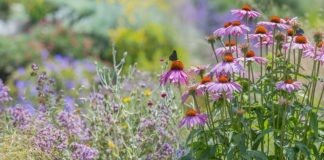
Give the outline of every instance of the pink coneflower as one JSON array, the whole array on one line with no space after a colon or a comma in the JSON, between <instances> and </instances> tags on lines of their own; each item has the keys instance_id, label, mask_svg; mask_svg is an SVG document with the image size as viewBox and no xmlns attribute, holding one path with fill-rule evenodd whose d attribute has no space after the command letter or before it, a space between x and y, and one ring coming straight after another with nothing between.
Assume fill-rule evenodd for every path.
<instances>
[{"instance_id":1,"label":"pink coneflower","mask_svg":"<svg viewBox=\"0 0 324 160\"><path fill-rule=\"evenodd\" d=\"M259 64L264 65L267 63L267 59L262 57L256 57L254 51L250 50L246 53L245 58L243 57L238 58L239 61L243 61L244 63L244 60L247 61L255 62Z\"/></svg>"},{"instance_id":2,"label":"pink coneflower","mask_svg":"<svg viewBox=\"0 0 324 160\"><path fill-rule=\"evenodd\" d=\"M261 42L262 44L261 45L264 46L272 46L273 44L273 35L270 33L272 32L270 32L267 37L262 38ZM259 48L260 46L260 41L259 39L258 42L254 44L255 49L256 48Z\"/></svg>"},{"instance_id":3,"label":"pink coneflower","mask_svg":"<svg viewBox=\"0 0 324 160\"><path fill-rule=\"evenodd\" d=\"M273 28L277 26L279 28L284 29L288 29L292 27L286 24L282 23L281 22L281 18L277 16L273 16L270 18L270 22L268 21L262 21L257 23L258 25L262 25L271 26Z\"/></svg>"},{"instance_id":4,"label":"pink coneflower","mask_svg":"<svg viewBox=\"0 0 324 160\"><path fill-rule=\"evenodd\" d=\"M189 74L199 75L203 75L206 70L207 68L208 70L209 65L203 65L201 66L191 67L188 72L189 72Z\"/></svg>"},{"instance_id":5,"label":"pink coneflower","mask_svg":"<svg viewBox=\"0 0 324 160\"><path fill-rule=\"evenodd\" d=\"M324 54L320 54L316 56L314 60L320 61L321 65L324 65Z\"/></svg>"},{"instance_id":6,"label":"pink coneflower","mask_svg":"<svg viewBox=\"0 0 324 160\"><path fill-rule=\"evenodd\" d=\"M187 129L189 129L194 126L198 127L199 125L203 127L207 121L208 116L205 114L198 114L196 110L190 109L186 111L186 113L182 120L180 121L178 126L181 127L184 125L188 126L187 127Z\"/></svg>"},{"instance_id":7,"label":"pink coneflower","mask_svg":"<svg viewBox=\"0 0 324 160\"><path fill-rule=\"evenodd\" d=\"M244 34L246 32L250 31L250 28L246 26L239 21L233 21L231 24L231 26L225 29L225 33L226 31L229 35L236 36Z\"/></svg>"},{"instance_id":8,"label":"pink coneflower","mask_svg":"<svg viewBox=\"0 0 324 160\"><path fill-rule=\"evenodd\" d=\"M298 36L295 36L292 44L288 43L284 44L283 47L285 49L289 49L290 45L291 47L291 49L299 49L306 50L310 48L311 48L311 46L308 42L307 38L305 36L301 35L296 35Z\"/></svg>"},{"instance_id":9,"label":"pink coneflower","mask_svg":"<svg viewBox=\"0 0 324 160\"><path fill-rule=\"evenodd\" d=\"M238 83L234 82L231 82L229 78L226 76L222 75L217 78L217 81L208 83L206 84L206 88L208 92L213 93L224 93L222 92L228 93L239 92L243 89L241 87Z\"/></svg>"},{"instance_id":10,"label":"pink coneflower","mask_svg":"<svg viewBox=\"0 0 324 160\"><path fill-rule=\"evenodd\" d=\"M182 62L178 60L174 60L176 61L172 61L171 65L170 70L162 74L160 79L160 83L161 85L165 85L167 82L168 81L176 86L178 86L178 84L187 84L188 82L188 76L186 72L184 72L184 66Z\"/></svg>"},{"instance_id":11,"label":"pink coneflower","mask_svg":"<svg viewBox=\"0 0 324 160\"><path fill-rule=\"evenodd\" d=\"M223 55L228 52L232 52L230 53L236 52L236 45L235 41L226 41L224 45L226 46L224 47L220 47L216 49L215 50L216 55L218 56ZM238 54L241 55L241 50L238 50Z\"/></svg>"},{"instance_id":12,"label":"pink coneflower","mask_svg":"<svg viewBox=\"0 0 324 160\"><path fill-rule=\"evenodd\" d=\"M218 73L224 72L229 73L239 73L244 71L244 69L238 62L231 54L226 54L226 52L223 58L223 62L221 62L215 65L210 71L217 74Z\"/></svg>"},{"instance_id":13,"label":"pink coneflower","mask_svg":"<svg viewBox=\"0 0 324 160\"><path fill-rule=\"evenodd\" d=\"M297 24L297 20L298 18L297 17L291 18L285 17L287 18L281 19L280 18L280 23L285 24L292 25L290 26Z\"/></svg>"},{"instance_id":14,"label":"pink coneflower","mask_svg":"<svg viewBox=\"0 0 324 160\"><path fill-rule=\"evenodd\" d=\"M310 45L307 49L303 50L302 53L303 58L314 58L315 56L315 47L312 45Z\"/></svg>"},{"instance_id":15,"label":"pink coneflower","mask_svg":"<svg viewBox=\"0 0 324 160\"><path fill-rule=\"evenodd\" d=\"M267 28L263 25L258 25L255 30L254 33L255 34L249 34L248 38L251 39L258 38L262 37L260 38L266 38L270 36L270 34L268 34L268 32Z\"/></svg>"},{"instance_id":16,"label":"pink coneflower","mask_svg":"<svg viewBox=\"0 0 324 160\"><path fill-rule=\"evenodd\" d=\"M231 12L232 14L237 16L241 19L242 19L246 16L248 19L251 18L256 18L260 16L261 14L257 12L252 10L251 6L247 5L243 5L241 9L239 9L231 10Z\"/></svg>"},{"instance_id":17,"label":"pink coneflower","mask_svg":"<svg viewBox=\"0 0 324 160\"><path fill-rule=\"evenodd\" d=\"M296 82L291 79L287 78L289 79L283 80L285 81L281 81L277 83L276 84L276 88L280 90L284 90L289 92L289 93L295 90L299 90L302 84L301 82Z\"/></svg>"},{"instance_id":18,"label":"pink coneflower","mask_svg":"<svg viewBox=\"0 0 324 160\"><path fill-rule=\"evenodd\" d=\"M215 30L213 34L216 36L220 37L223 36L228 35L228 32L227 34L226 30L230 25L231 27L231 22L228 22L224 23L223 27L216 30Z\"/></svg>"},{"instance_id":19,"label":"pink coneflower","mask_svg":"<svg viewBox=\"0 0 324 160\"><path fill-rule=\"evenodd\" d=\"M193 94L197 97L198 97L205 94L206 87L206 83L208 83L212 81L210 77L208 76L204 76L201 80L200 84L196 84L190 87L189 88L182 96L182 103L183 103L187 100L189 96Z\"/></svg>"}]
</instances>

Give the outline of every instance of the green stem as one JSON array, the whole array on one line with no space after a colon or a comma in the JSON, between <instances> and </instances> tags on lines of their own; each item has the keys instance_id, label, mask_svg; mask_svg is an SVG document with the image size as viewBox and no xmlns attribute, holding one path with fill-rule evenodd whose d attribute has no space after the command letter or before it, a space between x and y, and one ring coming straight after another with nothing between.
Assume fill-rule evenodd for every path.
<instances>
[{"instance_id":1,"label":"green stem","mask_svg":"<svg viewBox=\"0 0 324 160\"><path fill-rule=\"evenodd\" d=\"M212 50L215 56L216 63L220 62L218 60L218 59L217 55L215 51L214 43L210 43Z\"/></svg>"},{"instance_id":2,"label":"green stem","mask_svg":"<svg viewBox=\"0 0 324 160\"><path fill-rule=\"evenodd\" d=\"M299 73L299 70L302 56L302 49L299 49L298 55L298 59L297 70L295 73L295 80L297 80L297 73Z\"/></svg>"}]
</instances>

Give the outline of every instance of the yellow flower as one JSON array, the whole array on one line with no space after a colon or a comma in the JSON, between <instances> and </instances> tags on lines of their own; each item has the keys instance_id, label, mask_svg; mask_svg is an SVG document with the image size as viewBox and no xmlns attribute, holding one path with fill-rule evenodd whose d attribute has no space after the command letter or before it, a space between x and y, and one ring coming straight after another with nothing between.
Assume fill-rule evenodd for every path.
<instances>
[{"instance_id":1,"label":"yellow flower","mask_svg":"<svg viewBox=\"0 0 324 160\"><path fill-rule=\"evenodd\" d=\"M149 90L145 90L144 93L145 96L150 96L151 95L151 91Z\"/></svg>"},{"instance_id":2,"label":"yellow flower","mask_svg":"<svg viewBox=\"0 0 324 160\"><path fill-rule=\"evenodd\" d=\"M107 141L109 142L107 143L110 148L115 148L114 142L113 144L111 141Z\"/></svg>"},{"instance_id":3,"label":"yellow flower","mask_svg":"<svg viewBox=\"0 0 324 160\"><path fill-rule=\"evenodd\" d=\"M126 103L130 102L131 101L131 97L125 97L124 99L123 97L123 102Z\"/></svg>"}]
</instances>

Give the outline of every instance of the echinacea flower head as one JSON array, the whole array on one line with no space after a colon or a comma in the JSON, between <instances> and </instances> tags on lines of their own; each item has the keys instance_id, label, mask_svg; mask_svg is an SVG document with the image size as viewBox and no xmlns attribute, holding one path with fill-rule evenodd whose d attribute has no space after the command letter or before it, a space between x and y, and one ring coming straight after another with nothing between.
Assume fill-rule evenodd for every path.
<instances>
[{"instance_id":1,"label":"echinacea flower head","mask_svg":"<svg viewBox=\"0 0 324 160\"><path fill-rule=\"evenodd\" d=\"M257 23L258 25L262 25L269 26L273 28L277 27L283 29L287 29L291 28L291 26L287 24L281 23L281 18L278 16L271 16L270 19L270 21L262 21Z\"/></svg>"},{"instance_id":2,"label":"echinacea flower head","mask_svg":"<svg viewBox=\"0 0 324 160\"><path fill-rule=\"evenodd\" d=\"M212 81L210 77L211 76L204 76L201 80L200 84L196 84L190 87L189 88L187 91L186 90L182 96L182 103L183 103L187 100L190 95L195 95L193 96L199 97L205 94L206 86L207 83L212 82Z\"/></svg>"},{"instance_id":3,"label":"echinacea flower head","mask_svg":"<svg viewBox=\"0 0 324 160\"><path fill-rule=\"evenodd\" d=\"M199 75L203 75L206 70L207 68L208 70L209 65L203 65L201 66L191 67L188 72L191 74Z\"/></svg>"},{"instance_id":4,"label":"echinacea flower head","mask_svg":"<svg viewBox=\"0 0 324 160\"><path fill-rule=\"evenodd\" d=\"M291 47L291 49L295 49L306 50L310 48L311 47L312 47L308 42L307 38L305 36L301 35L296 35L298 36L295 36L292 44L288 43L287 43L283 45L283 49L289 49L290 45Z\"/></svg>"},{"instance_id":5,"label":"echinacea flower head","mask_svg":"<svg viewBox=\"0 0 324 160\"><path fill-rule=\"evenodd\" d=\"M231 22L227 22L225 23L224 23L223 27L218 29L213 32L214 36L221 37L229 34L226 32L226 29L231 26L232 23Z\"/></svg>"},{"instance_id":6,"label":"echinacea flower head","mask_svg":"<svg viewBox=\"0 0 324 160\"><path fill-rule=\"evenodd\" d=\"M235 82L231 82L229 77L228 77L224 75L220 75L215 82L211 82L206 84L206 90L211 93L229 93L240 92L242 91L242 87L237 83Z\"/></svg>"},{"instance_id":7,"label":"echinacea flower head","mask_svg":"<svg viewBox=\"0 0 324 160\"><path fill-rule=\"evenodd\" d=\"M225 54L225 53L232 52L230 53L236 52L236 45L235 41L226 41L224 45L226 46L224 47L220 47L216 49L215 48L215 52L217 56L221 56ZM242 54L241 53L240 51L242 50L238 50L238 54Z\"/></svg>"},{"instance_id":8,"label":"echinacea flower head","mask_svg":"<svg viewBox=\"0 0 324 160\"><path fill-rule=\"evenodd\" d=\"M244 34L246 32L250 31L250 28L246 26L239 21L233 21L232 23L231 21L231 26L225 29L225 32L229 34L230 35L236 36Z\"/></svg>"},{"instance_id":9,"label":"echinacea flower head","mask_svg":"<svg viewBox=\"0 0 324 160\"><path fill-rule=\"evenodd\" d=\"M231 54L225 53L225 55L223 57L223 61L215 65L211 70L211 72L216 73L216 74L219 73L223 72L228 73L239 73L244 71L243 65L242 67L238 62Z\"/></svg>"},{"instance_id":10,"label":"echinacea flower head","mask_svg":"<svg viewBox=\"0 0 324 160\"><path fill-rule=\"evenodd\" d=\"M293 25L297 24L297 19L299 18L295 17L293 18L285 17L287 18L280 19L280 22L284 24Z\"/></svg>"},{"instance_id":11,"label":"echinacea flower head","mask_svg":"<svg viewBox=\"0 0 324 160\"><path fill-rule=\"evenodd\" d=\"M241 19L244 19L242 18L247 17L248 19L251 18L256 18L260 16L261 14L259 12L253 11L251 6L247 5L243 5L241 9L239 9L231 10L231 12L232 14L237 16Z\"/></svg>"},{"instance_id":12,"label":"echinacea flower head","mask_svg":"<svg viewBox=\"0 0 324 160\"><path fill-rule=\"evenodd\" d=\"M271 33L271 32L269 33L264 37L261 38L261 43L259 38L258 41L258 42L254 44L255 49L256 48L259 48L260 46L260 42L261 44L261 46L272 46L273 44L273 35Z\"/></svg>"},{"instance_id":13,"label":"echinacea flower head","mask_svg":"<svg viewBox=\"0 0 324 160\"><path fill-rule=\"evenodd\" d=\"M178 86L178 84L187 84L188 82L188 74L183 70L184 68L184 66L182 62L178 60L174 60L176 61L172 61L171 65L170 70L162 74L160 79L160 83L161 85L165 85L168 81L176 86Z\"/></svg>"},{"instance_id":14,"label":"echinacea flower head","mask_svg":"<svg viewBox=\"0 0 324 160\"><path fill-rule=\"evenodd\" d=\"M181 121L180 121L178 126L181 127L185 125L187 126L187 129L191 129L190 128L195 126L198 127L199 125L203 127L207 121L208 116L205 114L198 114L196 110L190 109L188 110L187 110L185 115Z\"/></svg>"},{"instance_id":15,"label":"echinacea flower head","mask_svg":"<svg viewBox=\"0 0 324 160\"><path fill-rule=\"evenodd\" d=\"M267 29L264 25L258 25L255 30L254 33L255 34L251 34L247 37L250 39L258 38L257 39L259 40L261 38L268 38L268 39L273 37L272 34L269 33Z\"/></svg>"},{"instance_id":16,"label":"echinacea flower head","mask_svg":"<svg viewBox=\"0 0 324 160\"><path fill-rule=\"evenodd\" d=\"M251 50L250 50L245 54L245 58L243 57L238 58L239 61L245 61L243 60L248 61L255 62L259 64L265 65L267 63L267 59L262 57L259 57L255 56L255 52Z\"/></svg>"},{"instance_id":17,"label":"echinacea flower head","mask_svg":"<svg viewBox=\"0 0 324 160\"><path fill-rule=\"evenodd\" d=\"M290 93L295 90L299 90L302 84L301 82L296 82L289 78L283 81L279 81L281 82L276 83L276 87L277 89L286 91Z\"/></svg>"},{"instance_id":18,"label":"echinacea flower head","mask_svg":"<svg viewBox=\"0 0 324 160\"><path fill-rule=\"evenodd\" d=\"M314 60L320 61L321 65L324 65L324 54L320 54L316 56Z\"/></svg>"}]
</instances>

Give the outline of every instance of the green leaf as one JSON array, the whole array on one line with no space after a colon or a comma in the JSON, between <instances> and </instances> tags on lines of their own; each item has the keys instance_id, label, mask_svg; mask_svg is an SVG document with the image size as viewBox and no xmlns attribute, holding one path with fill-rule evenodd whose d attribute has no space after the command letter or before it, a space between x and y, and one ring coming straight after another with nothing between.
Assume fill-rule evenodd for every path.
<instances>
[{"instance_id":1,"label":"green leaf","mask_svg":"<svg viewBox=\"0 0 324 160\"><path fill-rule=\"evenodd\" d=\"M208 160L212 158L215 158L215 154L217 147L217 145L212 145L214 146L207 146L207 148L206 148L200 152L197 156L198 159L201 160Z\"/></svg>"},{"instance_id":2,"label":"green leaf","mask_svg":"<svg viewBox=\"0 0 324 160\"><path fill-rule=\"evenodd\" d=\"M314 132L316 138L317 136L318 138L318 121L316 113L312 112L310 114L310 124Z\"/></svg>"},{"instance_id":3,"label":"green leaf","mask_svg":"<svg viewBox=\"0 0 324 160\"><path fill-rule=\"evenodd\" d=\"M257 160L268 160L267 156L262 152L253 150L249 150L251 151L247 151L248 155L251 156L251 157L256 159Z\"/></svg>"},{"instance_id":4,"label":"green leaf","mask_svg":"<svg viewBox=\"0 0 324 160\"><path fill-rule=\"evenodd\" d=\"M187 138L186 143L187 146L188 144L188 142L197 135L202 132L202 130L196 129L192 131L191 131Z\"/></svg>"},{"instance_id":5,"label":"green leaf","mask_svg":"<svg viewBox=\"0 0 324 160\"><path fill-rule=\"evenodd\" d=\"M296 159L296 155L297 153L295 149L291 147L290 147L286 149L286 155L288 159L289 160L295 160Z\"/></svg>"},{"instance_id":6,"label":"green leaf","mask_svg":"<svg viewBox=\"0 0 324 160\"><path fill-rule=\"evenodd\" d=\"M307 146L300 142L295 141L295 146L309 158L310 158L310 153L311 155L309 148Z\"/></svg>"},{"instance_id":7,"label":"green leaf","mask_svg":"<svg viewBox=\"0 0 324 160\"><path fill-rule=\"evenodd\" d=\"M273 128L269 128L267 129L262 131L257 137L254 141L253 144L254 145L258 143L259 143L260 140L267 134L274 131L274 129Z\"/></svg>"}]
</instances>

